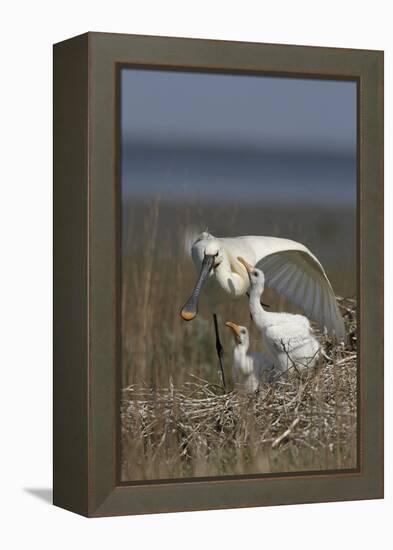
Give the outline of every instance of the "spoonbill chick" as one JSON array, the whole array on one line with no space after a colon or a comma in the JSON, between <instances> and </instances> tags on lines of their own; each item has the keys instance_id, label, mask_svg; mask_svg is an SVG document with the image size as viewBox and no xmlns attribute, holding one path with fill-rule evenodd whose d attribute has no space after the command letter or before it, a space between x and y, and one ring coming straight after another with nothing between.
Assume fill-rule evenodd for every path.
<instances>
[{"instance_id":1,"label":"spoonbill chick","mask_svg":"<svg viewBox=\"0 0 393 550\"><path fill-rule=\"evenodd\" d=\"M226 322L226 326L232 330L236 345L234 349L234 359L232 371L234 385L249 392L257 391L260 382L271 382L274 375L274 366L272 361L269 357L262 353L254 352L249 352L249 332L247 328L236 324L232 322Z\"/></svg>"},{"instance_id":2,"label":"spoonbill chick","mask_svg":"<svg viewBox=\"0 0 393 550\"><path fill-rule=\"evenodd\" d=\"M260 331L264 342L276 369L282 372L293 366L301 369L314 366L319 358L321 351L320 345L314 335L309 321L305 316L296 314L271 312L265 311L260 301L265 285L265 277L262 271L252 266L242 258L238 256L238 261L246 267L250 281L250 293L249 302L252 319Z\"/></svg>"}]
</instances>

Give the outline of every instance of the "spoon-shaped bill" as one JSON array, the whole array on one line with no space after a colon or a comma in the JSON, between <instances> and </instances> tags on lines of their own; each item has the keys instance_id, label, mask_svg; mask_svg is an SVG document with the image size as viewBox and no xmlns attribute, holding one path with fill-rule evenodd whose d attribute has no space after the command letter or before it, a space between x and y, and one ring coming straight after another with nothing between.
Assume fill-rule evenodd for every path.
<instances>
[{"instance_id":1,"label":"spoon-shaped bill","mask_svg":"<svg viewBox=\"0 0 393 550\"><path fill-rule=\"evenodd\" d=\"M226 326L232 330L235 341L235 342L239 342L240 340L240 326L232 322L229 321L225 323L225 327Z\"/></svg>"},{"instance_id":2,"label":"spoon-shaped bill","mask_svg":"<svg viewBox=\"0 0 393 550\"><path fill-rule=\"evenodd\" d=\"M205 255L202 264L199 276L193 291L190 297L182 308L180 314L183 320L188 321L193 320L196 316L198 312L198 306L199 296L203 286L213 266L214 260L214 256L209 255Z\"/></svg>"}]
</instances>

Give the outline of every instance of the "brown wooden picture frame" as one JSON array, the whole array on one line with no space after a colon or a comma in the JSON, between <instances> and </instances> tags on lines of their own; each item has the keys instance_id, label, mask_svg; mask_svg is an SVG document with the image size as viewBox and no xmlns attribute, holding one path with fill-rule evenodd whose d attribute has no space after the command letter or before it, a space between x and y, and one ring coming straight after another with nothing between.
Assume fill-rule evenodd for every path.
<instances>
[{"instance_id":1,"label":"brown wooden picture frame","mask_svg":"<svg viewBox=\"0 0 393 550\"><path fill-rule=\"evenodd\" d=\"M54 504L89 517L271 505L379 498L383 498L383 52L374 51L96 33L88 33L54 45L54 418ZM359 328L359 466L357 470L207 479L161 481L126 484L119 482L119 286L119 243L118 110L118 69L123 65L218 72L356 80L358 92L358 198L357 205Z\"/></svg>"}]
</instances>

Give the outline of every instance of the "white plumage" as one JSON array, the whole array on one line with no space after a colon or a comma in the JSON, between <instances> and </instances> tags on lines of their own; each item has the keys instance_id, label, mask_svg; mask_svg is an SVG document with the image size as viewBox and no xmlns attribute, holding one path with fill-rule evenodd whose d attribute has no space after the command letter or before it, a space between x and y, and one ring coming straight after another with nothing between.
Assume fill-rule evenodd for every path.
<instances>
[{"instance_id":1,"label":"white plumage","mask_svg":"<svg viewBox=\"0 0 393 550\"><path fill-rule=\"evenodd\" d=\"M293 366L300 368L314 366L320 356L320 346L313 333L308 319L302 315L283 313L269 312L265 311L260 301L264 289L265 281L264 272L252 266L242 258L237 258L244 266L248 273L250 281L250 312L253 320L261 333L264 342L276 370L283 372Z\"/></svg>"},{"instance_id":2,"label":"white plumage","mask_svg":"<svg viewBox=\"0 0 393 550\"><path fill-rule=\"evenodd\" d=\"M232 330L235 339L234 358L232 372L232 376L235 388L251 392L257 390L260 382L272 382L274 375L274 366L270 357L262 353L249 351L249 333L246 327L237 325L232 322L227 322L226 326Z\"/></svg>"},{"instance_id":3,"label":"white plumage","mask_svg":"<svg viewBox=\"0 0 393 550\"><path fill-rule=\"evenodd\" d=\"M197 238L192 247L191 254L196 267L201 272L190 299L182 308L181 315L184 320L191 320L197 315L199 294L206 281L206 293L209 299L211 309L214 313L218 304L229 299L238 299L248 292L250 284L246 269L236 258L240 256L263 271L266 279L266 286L272 288L302 309L309 318L317 322L321 329L335 335L340 342L345 339L344 325L332 287L319 260L302 244L291 240L265 236L243 236L231 238L217 238L205 231Z\"/></svg>"}]
</instances>

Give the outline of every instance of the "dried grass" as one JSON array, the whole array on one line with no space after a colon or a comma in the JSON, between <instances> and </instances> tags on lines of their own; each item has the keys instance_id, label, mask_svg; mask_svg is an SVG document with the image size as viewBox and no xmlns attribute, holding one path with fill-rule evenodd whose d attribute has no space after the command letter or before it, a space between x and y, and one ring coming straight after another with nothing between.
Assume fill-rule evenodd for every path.
<instances>
[{"instance_id":1,"label":"dried grass","mask_svg":"<svg viewBox=\"0 0 393 550\"><path fill-rule=\"evenodd\" d=\"M189 380L175 388L171 379L166 389L133 384L123 388L121 416L122 434L122 480L166 479L205 476L235 475L352 468L356 467L357 407L356 312L356 301L342 298L338 300L343 313L349 338L346 347L335 345L333 341L320 335L326 355L317 367L302 375L291 370L272 385L263 385L253 395L233 391L224 395L221 387L190 373Z\"/></svg>"}]
</instances>

